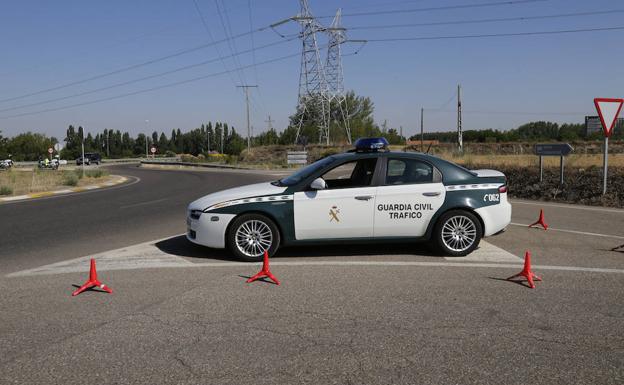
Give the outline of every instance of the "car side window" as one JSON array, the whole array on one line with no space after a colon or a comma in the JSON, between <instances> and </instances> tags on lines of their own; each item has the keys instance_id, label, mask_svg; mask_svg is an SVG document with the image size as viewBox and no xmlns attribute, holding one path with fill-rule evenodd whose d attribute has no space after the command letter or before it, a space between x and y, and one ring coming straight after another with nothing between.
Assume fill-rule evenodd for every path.
<instances>
[{"instance_id":1,"label":"car side window","mask_svg":"<svg viewBox=\"0 0 624 385\"><path fill-rule=\"evenodd\" d=\"M387 185L396 185L411 184L430 183L434 182L434 171L433 166L425 162L420 161L416 159L410 159L390 158L388 159L385 183Z\"/></svg>"},{"instance_id":2,"label":"car side window","mask_svg":"<svg viewBox=\"0 0 624 385\"><path fill-rule=\"evenodd\" d=\"M327 184L327 189L353 188L370 186L373 178L377 160L376 158L368 158L344 163L328 171L321 176Z\"/></svg>"}]
</instances>

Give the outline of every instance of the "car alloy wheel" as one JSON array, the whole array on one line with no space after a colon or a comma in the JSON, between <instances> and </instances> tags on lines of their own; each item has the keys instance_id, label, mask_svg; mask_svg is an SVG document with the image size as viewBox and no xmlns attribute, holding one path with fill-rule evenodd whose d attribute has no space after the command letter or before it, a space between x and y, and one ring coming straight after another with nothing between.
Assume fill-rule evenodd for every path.
<instances>
[{"instance_id":1,"label":"car alloy wheel","mask_svg":"<svg viewBox=\"0 0 624 385\"><path fill-rule=\"evenodd\" d=\"M270 227L265 222L255 219L251 219L240 224L236 230L235 237L236 248L245 256L251 258L257 258L262 256L265 251L269 250L273 242L273 233Z\"/></svg>"},{"instance_id":2,"label":"car alloy wheel","mask_svg":"<svg viewBox=\"0 0 624 385\"><path fill-rule=\"evenodd\" d=\"M446 247L455 252L461 253L469 249L474 243L477 238L477 230L473 221L465 215L451 216L442 226L442 231L441 233L442 241Z\"/></svg>"},{"instance_id":3,"label":"car alloy wheel","mask_svg":"<svg viewBox=\"0 0 624 385\"><path fill-rule=\"evenodd\" d=\"M433 237L438 248L442 254L449 256L465 256L469 254L478 247L483 233L483 228L481 222L475 214L466 210L456 209L444 213L439 219L436 224Z\"/></svg>"}]
</instances>

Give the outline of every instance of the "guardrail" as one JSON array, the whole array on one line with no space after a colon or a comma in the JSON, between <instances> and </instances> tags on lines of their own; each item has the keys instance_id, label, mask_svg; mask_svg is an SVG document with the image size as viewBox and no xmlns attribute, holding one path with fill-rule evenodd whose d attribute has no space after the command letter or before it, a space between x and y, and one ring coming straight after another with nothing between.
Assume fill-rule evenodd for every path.
<instances>
[{"instance_id":1,"label":"guardrail","mask_svg":"<svg viewBox=\"0 0 624 385\"><path fill-rule=\"evenodd\" d=\"M134 163L139 163L147 158L120 158L118 159L102 159L100 164L111 164ZM13 162L15 167L36 167L39 163L36 161L17 161ZM155 158L161 161L167 162L172 161L174 162L180 159L177 157L170 157L166 158ZM61 166L68 165L75 165L75 160L66 160L62 159L61 161L66 161L66 164L61 163Z\"/></svg>"},{"instance_id":2,"label":"guardrail","mask_svg":"<svg viewBox=\"0 0 624 385\"><path fill-rule=\"evenodd\" d=\"M164 165L185 166L196 167L211 168L232 169L236 169L249 170L252 168L224 164L214 163L205 163L185 162L174 160L173 161L167 160L147 160L143 159L140 163L150 165Z\"/></svg>"}]
</instances>

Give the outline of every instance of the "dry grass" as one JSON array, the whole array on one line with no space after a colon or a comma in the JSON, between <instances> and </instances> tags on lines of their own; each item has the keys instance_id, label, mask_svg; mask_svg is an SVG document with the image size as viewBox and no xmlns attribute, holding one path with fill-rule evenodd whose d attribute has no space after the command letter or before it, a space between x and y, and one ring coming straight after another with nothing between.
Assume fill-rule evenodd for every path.
<instances>
[{"instance_id":1,"label":"dry grass","mask_svg":"<svg viewBox=\"0 0 624 385\"><path fill-rule=\"evenodd\" d=\"M539 157L535 155L478 155L468 154L461 156L454 154L447 153L438 155L442 158L460 164L476 164L490 166L490 167L503 166L539 167ZM603 163L603 155L579 155L570 155L565 158L565 167L587 168L593 166L597 166L601 167ZM624 167L624 154L609 154L609 166L618 167ZM544 167L559 167L560 157L544 157Z\"/></svg>"},{"instance_id":2,"label":"dry grass","mask_svg":"<svg viewBox=\"0 0 624 385\"><path fill-rule=\"evenodd\" d=\"M77 179L76 185L80 187L99 183L109 179L108 173L104 171L95 173L89 173L90 170L86 173L84 178L80 178L79 171L69 170L17 170L0 171L0 188L5 187L6 191L11 190L13 194L6 195L17 195L55 190L57 189L68 188L67 179Z\"/></svg>"}]
</instances>

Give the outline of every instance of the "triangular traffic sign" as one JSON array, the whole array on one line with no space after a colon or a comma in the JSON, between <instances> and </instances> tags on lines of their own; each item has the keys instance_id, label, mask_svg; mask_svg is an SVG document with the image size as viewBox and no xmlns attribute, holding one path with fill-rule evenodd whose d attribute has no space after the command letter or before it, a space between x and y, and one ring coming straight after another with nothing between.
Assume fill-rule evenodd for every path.
<instances>
[{"instance_id":1,"label":"triangular traffic sign","mask_svg":"<svg viewBox=\"0 0 624 385\"><path fill-rule=\"evenodd\" d=\"M610 137L612 133L613 128L621 110L624 103L624 99L602 98L595 98L594 102L601 121L605 136Z\"/></svg>"}]
</instances>

